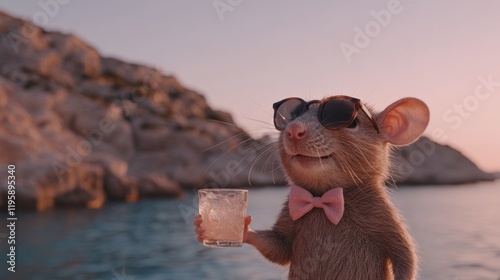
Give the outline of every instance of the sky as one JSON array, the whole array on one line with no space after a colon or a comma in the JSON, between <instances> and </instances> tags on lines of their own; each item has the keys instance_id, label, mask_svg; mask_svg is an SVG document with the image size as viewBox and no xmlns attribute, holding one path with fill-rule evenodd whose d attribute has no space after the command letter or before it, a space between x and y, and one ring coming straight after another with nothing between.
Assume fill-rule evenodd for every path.
<instances>
[{"instance_id":1,"label":"sky","mask_svg":"<svg viewBox=\"0 0 500 280\"><path fill-rule=\"evenodd\" d=\"M29 1L3 0L0 9L33 21L44 28L76 34L105 55L158 68L167 74L174 74L185 86L204 94L212 108L230 112L237 123L255 136L275 132L272 123L272 103L291 96L314 99L340 94L355 96L380 111L396 100L409 96L420 98L428 104L431 112L431 121L425 133L439 143L448 144L458 149L486 171L500 171L500 37L497 32L500 28L500 1L432 0L362 0L356 1L302 0L209 0L147 1L49 0Z\"/></svg>"}]
</instances>

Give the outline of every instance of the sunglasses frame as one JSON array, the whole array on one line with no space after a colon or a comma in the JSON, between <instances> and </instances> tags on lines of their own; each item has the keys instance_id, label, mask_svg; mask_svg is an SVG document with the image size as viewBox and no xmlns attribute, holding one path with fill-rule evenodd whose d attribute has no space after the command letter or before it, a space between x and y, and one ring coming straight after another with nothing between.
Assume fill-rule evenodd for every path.
<instances>
[{"instance_id":1,"label":"sunglasses frame","mask_svg":"<svg viewBox=\"0 0 500 280\"><path fill-rule=\"evenodd\" d=\"M330 130L337 130L349 126L356 118L360 109L368 118L373 125L378 134L379 132L380 134L378 126L376 122L373 118L369 111L363 104L360 99L348 96L342 95L337 95L325 99L321 101L319 100L314 100L307 102L300 98L296 97L292 97L284 99L273 104L274 113L273 120L275 127L278 131L283 131L287 127L279 128L276 123L276 117L278 109L281 105L288 101L293 100L298 100L303 104L306 110L312 104L320 104L317 117L320 123L326 128ZM334 100L336 99L342 99L347 100L354 104L354 109L351 116L350 120L343 125L334 128L330 128L324 125L322 122L321 116L324 105L330 101Z\"/></svg>"}]
</instances>

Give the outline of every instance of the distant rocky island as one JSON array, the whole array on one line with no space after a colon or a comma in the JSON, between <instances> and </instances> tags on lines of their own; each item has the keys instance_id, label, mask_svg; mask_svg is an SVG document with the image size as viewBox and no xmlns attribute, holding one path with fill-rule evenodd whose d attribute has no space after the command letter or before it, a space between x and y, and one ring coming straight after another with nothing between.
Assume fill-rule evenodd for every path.
<instances>
[{"instance_id":1,"label":"distant rocky island","mask_svg":"<svg viewBox=\"0 0 500 280\"><path fill-rule=\"evenodd\" d=\"M7 165L16 165L16 204L17 208L43 210L61 206L98 208L107 200L134 201L143 197L180 197L184 191L204 187L243 187L287 184L274 154L275 144L269 136L256 140L236 125L229 114L211 108L202 95L182 85L172 76L164 74L153 68L102 56L93 48L74 35L47 31L29 22L0 12L0 166L2 183L7 181ZM425 137L411 146L396 149L394 155L395 166L393 178L403 184L419 185L440 184L458 184L495 179L493 175L482 172L475 164L451 147L438 144ZM0 206L6 207L7 185L0 184Z\"/></svg>"}]
</instances>

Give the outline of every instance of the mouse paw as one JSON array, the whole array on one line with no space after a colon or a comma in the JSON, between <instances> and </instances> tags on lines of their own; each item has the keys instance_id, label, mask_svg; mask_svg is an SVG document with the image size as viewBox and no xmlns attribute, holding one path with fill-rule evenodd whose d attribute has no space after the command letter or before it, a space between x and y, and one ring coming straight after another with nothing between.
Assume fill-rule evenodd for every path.
<instances>
[{"instance_id":1,"label":"mouse paw","mask_svg":"<svg viewBox=\"0 0 500 280\"><path fill-rule=\"evenodd\" d=\"M201 225L203 222L202 216L200 214L196 214L198 215L195 215L193 224L195 225L195 232L197 235L197 239L199 242L203 242L205 238L204 234L206 231Z\"/></svg>"}]
</instances>

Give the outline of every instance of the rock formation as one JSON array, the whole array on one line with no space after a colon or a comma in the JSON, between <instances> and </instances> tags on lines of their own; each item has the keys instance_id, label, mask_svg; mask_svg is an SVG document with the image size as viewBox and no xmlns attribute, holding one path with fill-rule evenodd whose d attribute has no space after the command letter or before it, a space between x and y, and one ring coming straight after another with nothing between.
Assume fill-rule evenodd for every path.
<instances>
[{"instance_id":1,"label":"rock formation","mask_svg":"<svg viewBox=\"0 0 500 280\"><path fill-rule=\"evenodd\" d=\"M281 184L286 183L276 160L275 145L269 138L253 139L235 124L229 114L211 108L203 96L181 85L175 78L148 67L101 56L95 49L73 35L45 31L31 23L0 12L0 181L0 206L5 207L7 194L7 165L15 165L16 207L42 210L56 206L82 206L98 208L108 199L133 201L141 197L180 196L183 188L222 187ZM428 156L428 150L419 151L427 156L421 163L412 149L421 149L418 145L400 149L396 159L400 168L395 178L411 184L458 183L490 179L471 162L450 147L437 145Z\"/></svg>"},{"instance_id":2,"label":"rock formation","mask_svg":"<svg viewBox=\"0 0 500 280\"><path fill-rule=\"evenodd\" d=\"M203 96L181 85L174 77L163 74L152 68L103 57L93 48L74 36L44 30L28 22L0 12L0 170L7 170L7 164L16 165L16 205L23 208L46 209L57 205L99 207L107 199L132 201L145 196L177 196L183 193L181 188L223 187L273 184L273 175L277 182L282 182L283 174L279 171L269 172L277 165L270 153L263 153L272 143L265 139L254 140L235 124L229 114L211 109ZM0 189L1 203L5 205L7 188L4 183ZM2 172L1 177L5 183L6 173Z\"/></svg>"},{"instance_id":3,"label":"rock formation","mask_svg":"<svg viewBox=\"0 0 500 280\"><path fill-rule=\"evenodd\" d=\"M426 137L421 137L418 141L411 145L395 149L393 156L393 178L402 184L411 185L424 185L460 184L471 183L481 181L490 181L496 179L493 174L486 173L481 170L470 160L458 151L447 145L442 145L435 142Z\"/></svg>"}]
</instances>

